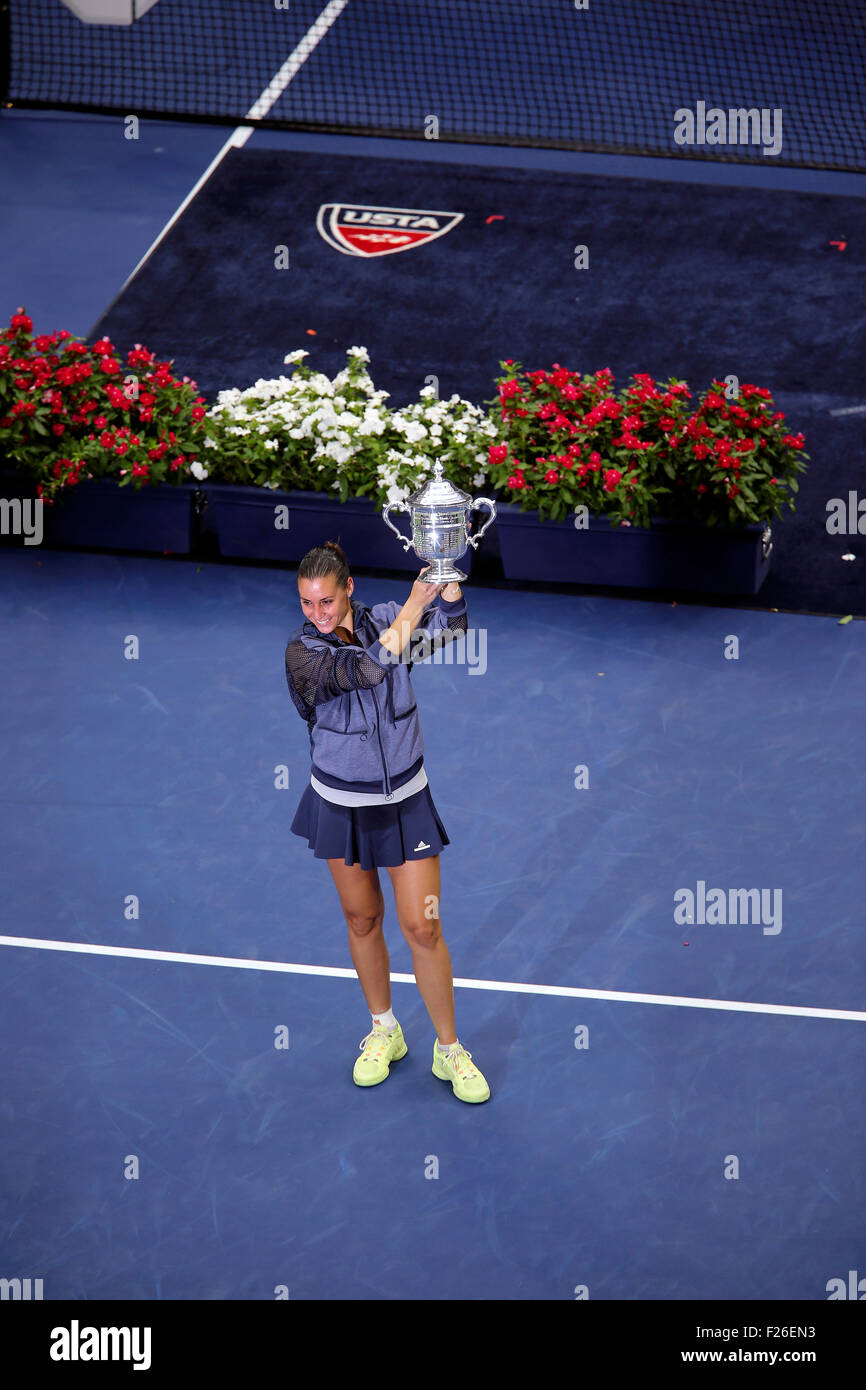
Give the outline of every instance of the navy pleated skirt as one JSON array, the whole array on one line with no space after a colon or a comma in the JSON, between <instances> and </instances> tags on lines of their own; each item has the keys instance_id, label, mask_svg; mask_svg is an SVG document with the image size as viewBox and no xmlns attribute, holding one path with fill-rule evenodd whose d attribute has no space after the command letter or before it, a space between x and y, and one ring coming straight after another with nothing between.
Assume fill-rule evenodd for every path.
<instances>
[{"instance_id":1,"label":"navy pleated skirt","mask_svg":"<svg viewBox=\"0 0 866 1390\"><path fill-rule=\"evenodd\" d=\"M348 807L329 802L308 783L298 806L290 830L305 839L317 859L342 858L347 865L359 864L364 869L399 866L405 862L437 855L450 841L433 801L428 785L404 800L387 805Z\"/></svg>"}]
</instances>

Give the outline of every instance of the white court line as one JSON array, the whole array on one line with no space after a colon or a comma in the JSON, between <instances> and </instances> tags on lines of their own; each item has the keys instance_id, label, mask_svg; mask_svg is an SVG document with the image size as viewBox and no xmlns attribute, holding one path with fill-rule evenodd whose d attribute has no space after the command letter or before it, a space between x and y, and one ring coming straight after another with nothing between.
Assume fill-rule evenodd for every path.
<instances>
[{"instance_id":1,"label":"white court line","mask_svg":"<svg viewBox=\"0 0 866 1390\"><path fill-rule=\"evenodd\" d=\"M866 1022L866 1012L700 998L589 989L515 982L462 979L454 978L454 987L555 996L733 1011L821 1018ZM148 949L0 935L0 945L211 966L358 979L354 969L163 951ZM415 984L414 974L390 973L391 982Z\"/></svg>"},{"instance_id":2,"label":"white court line","mask_svg":"<svg viewBox=\"0 0 866 1390\"><path fill-rule=\"evenodd\" d=\"M349 0L330 0L321 14L309 29L295 49L247 113L247 119L262 119L284 92L289 83L349 2ZM242 147L253 133L255 127L243 125L236 128L148 250L128 277L115 298L121 295L197 194L230 149Z\"/></svg>"}]
</instances>

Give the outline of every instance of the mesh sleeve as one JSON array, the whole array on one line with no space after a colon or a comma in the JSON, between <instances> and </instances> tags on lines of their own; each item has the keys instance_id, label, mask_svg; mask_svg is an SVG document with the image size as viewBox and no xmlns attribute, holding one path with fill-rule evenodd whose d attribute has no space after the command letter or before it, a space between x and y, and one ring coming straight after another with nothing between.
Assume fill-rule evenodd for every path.
<instances>
[{"instance_id":1,"label":"mesh sleeve","mask_svg":"<svg viewBox=\"0 0 866 1390\"><path fill-rule=\"evenodd\" d=\"M458 631L466 632L468 630L467 615L465 609L464 612L459 614L447 616L443 613L446 618L448 629L453 632Z\"/></svg>"},{"instance_id":2,"label":"mesh sleeve","mask_svg":"<svg viewBox=\"0 0 866 1390\"><path fill-rule=\"evenodd\" d=\"M315 706L358 688L370 688L385 680L386 670L363 650L357 647L310 649L300 639L287 644L285 659L286 677L290 695L300 714L312 726Z\"/></svg>"},{"instance_id":3,"label":"mesh sleeve","mask_svg":"<svg viewBox=\"0 0 866 1390\"><path fill-rule=\"evenodd\" d=\"M438 611L443 621L447 626L424 632L423 640L414 639L412 646L415 653L415 660L424 661L435 652L454 640L458 632L466 633L468 629L467 613L464 605L464 610L456 614L450 614L441 607ZM410 661L409 666L410 672L415 661ZM419 629L424 625L420 624Z\"/></svg>"}]
</instances>

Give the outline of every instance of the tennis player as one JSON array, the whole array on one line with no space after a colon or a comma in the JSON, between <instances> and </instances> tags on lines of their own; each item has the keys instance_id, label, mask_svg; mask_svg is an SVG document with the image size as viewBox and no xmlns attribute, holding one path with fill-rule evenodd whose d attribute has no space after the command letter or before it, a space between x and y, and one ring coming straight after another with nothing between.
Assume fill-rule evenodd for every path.
<instances>
[{"instance_id":1,"label":"tennis player","mask_svg":"<svg viewBox=\"0 0 866 1390\"><path fill-rule=\"evenodd\" d=\"M289 637L285 657L289 694L310 731L311 776L296 811L290 830L306 839L316 858L327 860L348 926L351 956L372 1018L372 1029L362 1041L352 1076L358 1086L373 1086L387 1079L391 1064L409 1051L399 1023L391 1010L390 963L383 930L385 904L377 869L386 868L391 879L399 922L412 953L415 979L437 1034L433 1049L433 1075L451 1083L455 1097L474 1104L489 1099L489 1085L456 1036L451 962L439 915L441 851L450 841L431 797L423 762L423 739L410 673L413 662L404 649L422 639L425 655L467 628L466 603L458 584L434 585L416 579L406 603L391 601L368 607L353 597L354 582L342 547L330 541L307 552L298 568L298 593L306 621Z\"/></svg>"}]
</instances>

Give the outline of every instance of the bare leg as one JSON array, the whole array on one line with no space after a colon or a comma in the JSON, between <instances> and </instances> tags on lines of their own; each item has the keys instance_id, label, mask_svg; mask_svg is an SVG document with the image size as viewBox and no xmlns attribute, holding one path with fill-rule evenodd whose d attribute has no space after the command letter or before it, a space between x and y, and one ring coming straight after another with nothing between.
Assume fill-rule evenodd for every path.
<instances>
[{"instance_id":1,"label":"bare leg","mask_svg":"<svg viewBox=\"0 0 866 1390\"><path fill-rule=\"evenodd\" d=\"M362 870L359 865L347 866L342 859L328 859L328 864L335 882L349 930L349 943L352 959L371 1015L387 1012L391 1005L390 976L390 961L383 930L383 921L385 905L377 870Z\"/></svg>"},{"instance_id":2,"label":"bare leg","mask_svg":"<svg viewBox=\"0 0 866 1390\"><path fill-rule=\"evenodd\" d=\"M440 883L439 855L387 869L392 881L399 921L412 953L415 979L441 1044L447 1045L456 1042L452 965L448 948L442 936L439 913Z\"/></svg>"}]
</instances>

